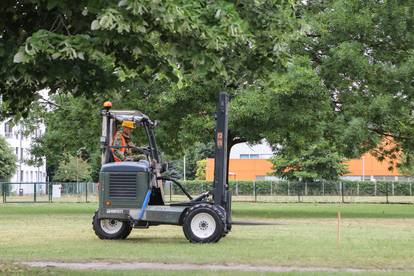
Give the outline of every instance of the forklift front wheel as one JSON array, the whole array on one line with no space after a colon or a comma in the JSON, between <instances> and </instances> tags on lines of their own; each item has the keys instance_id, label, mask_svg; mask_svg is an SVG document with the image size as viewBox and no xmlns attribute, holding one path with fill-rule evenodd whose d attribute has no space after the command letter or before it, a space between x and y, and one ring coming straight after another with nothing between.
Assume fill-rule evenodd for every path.
<instances>
[{"instance_id":1,"label":"forklift front wheel","mask_svg":"<svg viewBox=\"0 0 414 276\"><path fill-rule=\"evenodd\" d=\"M127 222L113 219L98 219L97 212L96 212L93 218L93 222L92 223L95 234L101 239L125 239L130 233L132 229L131 225Z\"/></svg>"},{"instance_id":2,"label":"forklift front wheel","mask_svg":"<svg viewBox=\"0 0 414 276\"><path fill-rule=\"evenodd\" d=\"M183 230L186 237L190 242L197 243L210 243L217 242L223 236L224 228L223 215L220 210L213 205L205 204L199 204L189 209L186 214L183 221Z\"/></svg>"}]
</instances>

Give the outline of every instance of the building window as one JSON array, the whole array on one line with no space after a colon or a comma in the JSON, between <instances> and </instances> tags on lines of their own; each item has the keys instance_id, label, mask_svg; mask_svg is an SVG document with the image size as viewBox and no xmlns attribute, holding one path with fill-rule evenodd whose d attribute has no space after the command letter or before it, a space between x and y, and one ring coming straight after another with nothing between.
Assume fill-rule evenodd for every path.
<instances>
[{"instance_id":1,"label":"building window","mask_svg":"<svg viewBox=\"0 0 414 276\"><path fill-rule=\"evenodd\" d=\"M259 159L260 155L258 154L240 154L240 159Z\"/></svg>"},{"instance_id":2,"label":"building window","mask_svg":"<svg viewBox=\"0 0 414 276\"><path fill-rule=\"evenodd\" d=\"M24 158L23 149L22 147L20 150L20 160L22 160L23 162Z\"/></svg>"},{"instance_id":3,"label":"building window","mask_svg":"<svg viewBox=\"0 0 414 276\"><path fill-rule=\"evenodd\" d=\"M15 149L16 158L20 157L19 156L19 152L18 154L19 149L17 146Z\"/></svg>"},{"instance_id":4,"label":"building window","mask_svg":"<svg viewBox=\"0 0 414 276\"><path fill-rule=\"evenodd\" d=\"M24 178L24 172L22 169L20 172L20 182L23 182L24 181L23 176Z\"/></svg>"},{"instance_id":5,"label":"building window","mask_svg":"<svg viewBox=\"0 0 414 276\"><path fill-rule=\"evenodd\" d=\"M10 123L6 122L4 125L5 137L8 138L12 138L13 132L13 127L11 127Z\"/></svg>"}]
</instances>

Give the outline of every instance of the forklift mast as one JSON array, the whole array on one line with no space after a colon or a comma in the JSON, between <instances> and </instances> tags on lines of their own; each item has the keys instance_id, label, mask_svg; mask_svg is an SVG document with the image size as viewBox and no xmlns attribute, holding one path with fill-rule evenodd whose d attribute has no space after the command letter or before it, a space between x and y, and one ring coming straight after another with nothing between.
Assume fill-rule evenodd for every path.
<instances>
[{"instance_id":1,"label":"forklift mast","mask_svg":"<svg viewBox=\"0 0 414 276\"><path fill-rule=\"evenodd\" d=\"M215 142L214 182L213 189L213 194L214 204L222 207L228 212L230 202L229 202L231 194L228 190L227 176L228 170L227 171L228 161L227 163L228 155L227 153L228 149L228 106L229 98L228 94L224 92L220 92L219 97L219 102L217 106L216 119Z\"/></svg>"}]
</instances>

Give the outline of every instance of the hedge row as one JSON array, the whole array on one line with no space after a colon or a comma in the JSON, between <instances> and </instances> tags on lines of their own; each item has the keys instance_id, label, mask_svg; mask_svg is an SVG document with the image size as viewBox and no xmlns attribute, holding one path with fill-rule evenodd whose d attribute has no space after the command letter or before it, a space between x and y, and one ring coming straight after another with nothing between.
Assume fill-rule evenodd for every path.
<instances>
[{"instance_id":1,"label":"hedge row","mask_svg":"<svg viewBox=\"0 0 414 276\"><path fill-rule=\"evenodd\" d=\"M234 195L266 195L326 195L345 195L354 196L361 195L359 196L390 195L409 196L413 195L414 186L414 182L402 182L380 181L375 182L367 181L350 181L330 182L326 181L320 182L303 182L281 181L230 181L229 185ZM183 185L190 194L198 194L203 192L212 188L212 181L203 181L195 180L183 182ZM177 187L174 187L174 193L179 194L181 193Z\"/></svg>"}]
</instances>

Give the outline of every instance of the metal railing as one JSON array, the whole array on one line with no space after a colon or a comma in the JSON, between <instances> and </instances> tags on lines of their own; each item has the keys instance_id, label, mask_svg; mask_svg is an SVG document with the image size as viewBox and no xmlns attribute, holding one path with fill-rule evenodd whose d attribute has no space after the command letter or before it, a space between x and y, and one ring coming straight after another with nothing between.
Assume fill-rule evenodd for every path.
<instances>
[{"instance_id":1,"label":"metal railing","mask_svg":"<svg viewBox=\"0 0 414 276\"><path fill-rule=\"evenodd\" d=\"M228 186L232 192L234 201L267 202L326 202L349 203L355 202L376 203L414 203L414 182L373 182L369 181L361 182L348 181L330 182L326 181L316 182L267 181L231 181ZM84 182L72 183L51 182L47 183L13 183L5 182L0 184L2 203L15 202L98 202L98 192L97 183ZM212 188L212 182L204 181L188 181L182 183L185 189L192 195L198 195ZM187 200L184 193L167 180L164 184L165 201L171 202Z\"/></svg>"},{"instance_id":2,"label":"metal railing","mask_svg":"<svg viewBox=\"0 0 414 276\"><path fill-rule=\"evenodd\" d=\"M97 201L97 184L88 182L69 183L51 182L16 183L2 182L0 186L2 201L4 203L25 203L59 202L93 202Z\"/></svg>"},{"instance_id":3,"label":"metal railing","mask_svg":"<svg viewBox=\"0 0 414 276\"><path fill-rule=\"evenodd\" d=\"M289 181L230 181L229 187L232 192L234 201L267 202L314 202L351 203L355 202L368 203L414 203L414 182L360 181L339 181L335 182L331 181L305 182ZM205 181L186 181L184 186L190 194L199 194L207 190L212 188L212 183ZM177 199L179 195L183 195L180 191L173 186L166 185L166 194L170 201Z\"/></svg>"}]
</instances>

